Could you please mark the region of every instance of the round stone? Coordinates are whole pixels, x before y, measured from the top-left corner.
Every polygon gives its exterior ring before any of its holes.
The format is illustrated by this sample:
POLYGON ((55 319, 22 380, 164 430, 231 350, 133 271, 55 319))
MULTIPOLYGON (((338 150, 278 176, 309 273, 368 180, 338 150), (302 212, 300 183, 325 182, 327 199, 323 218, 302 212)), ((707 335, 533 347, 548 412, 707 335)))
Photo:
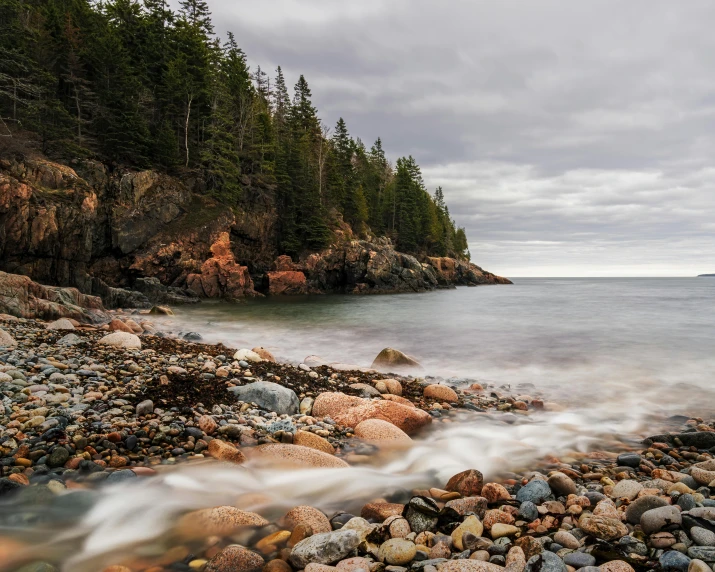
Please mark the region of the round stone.
POLYGON ((381 562, 386 562, 387 564, 400 566, 409 563, 414 559, 417 550, 416 546, 413 542, 400 538, 392 538, 383 543, 378 550, 378 557, 381 562))
POLYGON ((675 550, 665 552, 660 556, 659 561, 661 568, 664 572, 688 572, 691 559, 687 556, 675 550))

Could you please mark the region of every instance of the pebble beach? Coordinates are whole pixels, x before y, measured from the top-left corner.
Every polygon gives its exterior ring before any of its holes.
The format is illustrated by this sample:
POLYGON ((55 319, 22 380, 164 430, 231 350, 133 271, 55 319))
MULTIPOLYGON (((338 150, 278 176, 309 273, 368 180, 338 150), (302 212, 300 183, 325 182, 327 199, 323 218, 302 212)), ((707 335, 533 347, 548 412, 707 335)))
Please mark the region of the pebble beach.
POLYGON ((517 462, 497 473, 476 465, 446 477, 396 474, 381 490, 363 482, 359 494, 345 494, 345 502, 297 504, 301 481, 328 485, 364 479, 408 454, 442 428, 492 418, 506 425, 521 423, 560 406, 537 392, 523 393, 477 381, 386 375, 375 370, 335 368, 309 357, 299 364, 279 363, 265 348, 232 348, 198 343, 201 334, 163 332, 158 315, 118 313, 109 325, 90 327, 65 319, 50 323, 2 316, 0 325, 0 571, 209 572, 374 572, 621 571, 636 570, 709 571, 715 560, 715 460, 715 430, 712 420, 683 417, 665 433, 659 426, 639 441, 613 439, 584 451, 542 456, 527 468, 517 462), (155 504, 160 504, 162 490, 184 486, 175 476, 188 475, 206 491, 193 491, 142 539, 122 539, 118 527, 114 546, 99 549, 93 542, 92 523, 104 498, 130 504, 145 491, 156 491, 155 504), (294 495, 285 494, 277 501, 268 484, 289 478, 294 495), (227 480, 212 488, 216 474, 227 480))

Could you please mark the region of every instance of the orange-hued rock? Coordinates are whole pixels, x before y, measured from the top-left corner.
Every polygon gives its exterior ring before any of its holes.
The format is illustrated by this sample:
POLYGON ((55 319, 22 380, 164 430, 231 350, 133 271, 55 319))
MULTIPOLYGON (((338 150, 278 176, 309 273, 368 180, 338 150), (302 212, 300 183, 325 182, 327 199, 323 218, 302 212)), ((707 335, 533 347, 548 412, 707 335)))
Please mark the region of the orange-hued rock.
POLYGON ((511 496, 503 485, 496 483, 487 483, 482 487, 481 496, 487 499, 488 503, 495 503, 501 500, 510 500, 511 496))
POLYGON ((280 444, 276 443, 272 444, 261 445, 250 450, 249 455, 251 459, 271 464, 301 468, 344 468, 349 466, 345 461, 327 453, 308 447, 298 445, 280 444))
POLYGON ((205 572, 259 572, 263 567, 265 563, 264 559, 258 554, 240 545, 229 545, 213 558, 206 564, 205 572))
POLYGON ((385 394, 381 396, 383 400, 391 401, 405 405, 409 407, 415 408, 416 407, 412 402, 405 398, 397 395, 389 394, 385 394))
POLYGON ((200 273, 188 274, 186 281, 188 288, 198 296, 208 298, 221 298, 234 299, 257 295, 247 267, 237 264, 232 251, 228 232, 222 232, 210 248, 212 256, 202 264, 200 273))
POLYGON ((426 387, 423 393, 424 397, 441 401, 454 402, 458 401, 459 398, 456 392, 452 389, 446 386, 438 384, 433 384, 426 387))
POLYGON ((350 396, 346 394, 338 392, 325 392, 318 395, 315 399, 312 410, 312 416, 320 418, 328 416, 333 418, 337 415, 346 411, 351 408, 364 404, 368 400, 355 396, 350 396))
POLYGON ((176 532, 183 538, 202 538, 210 536, 227 536, 244 527, 258 527, 267 525, 268 521, 260 515, 230 506, 221 506, 193 511, 182 516, 176 526, 176 532))
POLYGON ((243 453, 230 443, 216 439, 210 441, 208 448, 208 453, 217 460, 239 464, 245 462, 245 457, 243 453))
POLYGON ((391 423, 380 419, 368 419, 358 424, 355 428, 355 436, 369 442, 396 444, 411 444, 412 440, 406 433, 391 423))
POLYGON ((293 437, 293 444, 307 447, 333 455, 335 452, 335 448, 328 441, 328 440, 313 433, 308 431, 298 430, 293 437))
POLYGON ((270 271, 265 274, 268 281, 268 291, 269 295, 300 295, 307 294, 309 290, 305 274, 301 271, 287 270, 282 271, 270 271))
POLYGON ((394 379, 385 379, 381 381, 385 384, 388 390, 389 394, 397 396, 401 396, 403 391, 402 384, 398 380, 394 379))
POLYGON ((211 416, 207 415, 202 415, 198 420, 197 424, 202 431, 208 435, 210 435, 214 433, 218 427, 217 422, 211 416))
POLYGON ((311 528, 314 534, 326 533, 332 531, 332 527, 327 516, 317 509, 309 506, 299 506, 292 509, 283 517, 283 521, 286 527, 292 530, 299 525, 311 528))
POLYGON ((361 511, 361 518, 382 522, 391 516, 401 516, 405 505, 396 503, 378 502, 375 502, 364 505, 361 511))
POLYGON ((445 488, 449 491, 458 492, 463 496, 467 497, 472 496, 480 496, 483 486, 483 477, 482 473, 476 470, 468 470, 457 474, 450 478, 445 488))
POLYGON ((276 359, 270 351, 262 347, 255 347, 251 350, 255 353, 260 356, 261 359, 268 362, 275 363, 276 359))
POLYGON ((112 319, 108 325, 110 331, 120 331, 133 334, 134 332, 131 327, 130 327, 120 320, 115 318, 116 319, 112 319))
POLYGON ((387 371, 394 371, 407 370, 422 369, 421 364, 414 358, 398 350, 389 347, 384 349, 377 355, 372 364, 372 369, 387 371))
POLYGON ((432 417, 426 412, 420 409, 412 408, 396 402, 385 400, 372 400, 332 417, 338 424, 348 427, 354 428, 362 422, 368 419, 380 419, 390 422, 408 434, 413 433, 432 422, 432 417))

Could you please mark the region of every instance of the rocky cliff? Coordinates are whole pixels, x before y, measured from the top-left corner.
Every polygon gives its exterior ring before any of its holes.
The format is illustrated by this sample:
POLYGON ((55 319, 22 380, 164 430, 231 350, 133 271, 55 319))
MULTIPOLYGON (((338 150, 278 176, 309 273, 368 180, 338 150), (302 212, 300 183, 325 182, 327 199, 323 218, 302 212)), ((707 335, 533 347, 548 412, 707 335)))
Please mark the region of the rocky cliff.
POLYGON ((100 297, 108 307, 148 306, 153 302, 183 303, 205 298, 235 299, 249 296, 335 292, 366 293, 422 291, 459 284, 509 283, 474 265, 448 258, 428 258, 421 260, 395 251, 387 238, 369 242, 353 240, 348 227, 336 232, 335 246, 325 251, 308 255, 296 263, 276 250, 274 206, 259 192, 251 192, 252 202, 234 210, 200 193, 191 183, 151 171, 129 171, 86 160, 67 166, 39 158, 0 159, 0 271, 28 276, 38 283, 77 288, 83 294, 100 297))

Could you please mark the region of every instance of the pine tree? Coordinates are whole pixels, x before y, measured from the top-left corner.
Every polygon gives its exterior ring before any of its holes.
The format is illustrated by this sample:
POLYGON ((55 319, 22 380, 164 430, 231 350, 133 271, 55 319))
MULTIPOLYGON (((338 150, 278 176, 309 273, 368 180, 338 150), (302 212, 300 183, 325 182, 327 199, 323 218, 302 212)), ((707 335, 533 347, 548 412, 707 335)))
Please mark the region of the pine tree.
POLYGON ((211 20, 211 13, 208 4, 205 0, 180 0, 180 13, 183 18, 193 26, 198 28, 204 32, 208 36, 214 35, 214 29, 211 20))

